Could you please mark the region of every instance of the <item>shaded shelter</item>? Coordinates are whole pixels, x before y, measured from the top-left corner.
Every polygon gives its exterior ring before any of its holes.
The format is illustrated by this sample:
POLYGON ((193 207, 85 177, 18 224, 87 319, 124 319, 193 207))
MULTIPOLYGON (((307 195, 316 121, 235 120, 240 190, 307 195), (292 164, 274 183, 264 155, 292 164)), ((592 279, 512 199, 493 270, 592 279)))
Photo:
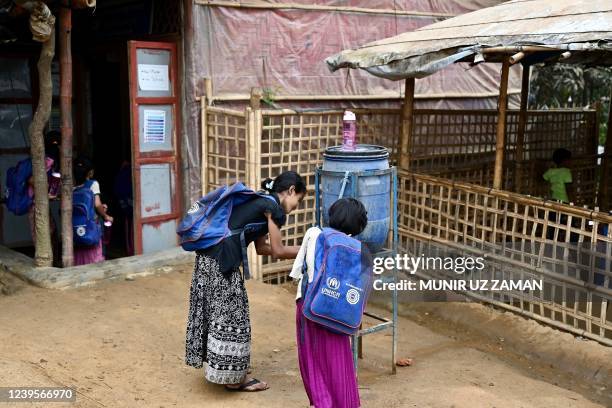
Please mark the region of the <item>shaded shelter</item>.
MULTIPOLYGON (((332 71, 344 68, 358 68, 380 77, 394 80, 407 79, 405 96, 402 141, 402 163, 407 166, 411 134, 414 93, 414 78, 421 78, 435 73, 457 62, 468 62, 472 65, 488 62, 502 62, 502 72, 498 110, 498 120, 495 173, 493 187, 498 189, 502 188, 507 103, 508 73, 510 65, 521 62, 525 68, 535 63, 550 62, 576 63, 592 66, 607 66, 612 62, 612 5, 606 1, 559 1, 553 3, 541 0, 516 0, 462 15, 389 38, 366 44, 356 49, 343 51, 326 59, 326 63, 332 71)), ((529 79, 529 69, 524 69, 523 74, 516 161, 521 164, 529 79)), ((515 175, 520 185, 521 175, 520 165, 515 175)))
MULTIPOLYGON (((610 210, 610 153, 612 149, 612 123, 609 118, 606 145, 601 164, 593 161, 591 183, 599 182, 589 209, 525 195, 522 189, 526 126, 528 117, 527 105, 530 65, 538 63, 580 64, 588 67, 612 65, 612 3, 608 1, 569 1, 515 0, 453 18, 392 37, 340 52, 325 60, 331 71, 343 68, 362 69, 373 75, 393 80, 406 79, 399 148, 400 178, 400 210, 398 220, 403 248, 412 253, 483 256, 487 259, 487 267, 473 276, 486 279, 541 279, 545 285, 542 291, 510 291, 503 294, 468 290, 462 292, 470 298, 486 302, 608 345, 612 345, 612 232, 612 216, 596 208, 610 210), (413 107, 415 79, 429 76, 457 62, 465 62, 470 64, 501 63, 500 92, 496 116, 495 164, 492 188, 418 173, 413 167, 411 144, 417 116, 413 107), (509 147, 506 138, 509 130, 507 102, 508 74, 510 66, 519 62, 523 65, 521 103, 515 138, 509 147), (503 191, 510 178, 504 178, 504 161, 510 154, 513 161, 515 192, 503 191)), ((441 278, 457 279, 453 271, 420 271, 416 274, 425 279, 441 278)), ((549 123, 549 141, 557 137, 554 123, 549 123)), ((573 179, 575 184, 583 184, 582 180, 573 179)))

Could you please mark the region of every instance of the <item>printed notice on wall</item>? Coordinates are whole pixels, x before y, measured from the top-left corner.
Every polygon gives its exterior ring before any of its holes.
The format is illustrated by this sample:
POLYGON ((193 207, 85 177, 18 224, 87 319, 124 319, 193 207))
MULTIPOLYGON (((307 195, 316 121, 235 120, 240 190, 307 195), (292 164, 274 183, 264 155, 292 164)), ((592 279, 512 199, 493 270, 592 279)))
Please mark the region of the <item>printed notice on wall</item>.
POLYGON ((144 110, 144 143, 158 143, 162 144, 165 143, 166 135, 166 112, 162 110, 144 110))
POLYGON ((169 91, 169 84, 168 65, 138 64, 138 79, 139 89, 145 91, 169 91))

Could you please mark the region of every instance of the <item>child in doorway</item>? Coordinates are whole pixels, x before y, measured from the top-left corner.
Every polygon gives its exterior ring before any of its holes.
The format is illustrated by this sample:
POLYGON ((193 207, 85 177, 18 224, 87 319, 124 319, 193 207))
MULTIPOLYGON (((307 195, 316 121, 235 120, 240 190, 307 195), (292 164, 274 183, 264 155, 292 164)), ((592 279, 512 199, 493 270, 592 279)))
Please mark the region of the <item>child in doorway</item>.
POLYGON ((553 199, 565 203, 570 203, 570 194, 568 194, 568 186, 565 185, 572 183, 572 174, 569 168, 569 163, 571 159, 571 153, 568 149, 559 148, 554 151, 552 159, 555 165, 556 166, 549 169, 543 174, 543 178, 550 184, 550 194, 553 199))
MULTIPOLYGON (((114 218, 106 213, 106 206, 101 202, 100 195, 101 193, 99 183, 93 179, 94 173, 93 164, 87 159, 82 157, 75 160, 74 165, 74 171, 75 189, 85 186, 89 186, 95 197, 95 208, 96 214, 106 222, 112 222, 114 218)), ((83 265, 101 262, 105 260, 103 253, 102 242, 101 238, 98 243, 91 247, 75 247, 74 252, 74 265, 83 265)))
MULTIPOLYGON (((313 226, 306 233, 291 272, 290 276, 294 279, 299 279, 296 301, 296 323, 299 366, 306 392, 311 406, 318 408, 355 408, 360 406, 356 374, 353 362, 349 335, 339 334, 330 331, 318 324, 303 317, 303 302, 301 290, 303 278, 312 283, 315 266, 315 245, 321 230, 313 226), (304 261, 306 263, 307 277, 303 276, 304 261)), ((352 198, 344 198, 335 202, 329 209, 329 226, 350 236, 354 236, 362 232, 367 224, 367 213, 362 203, 352 198)))

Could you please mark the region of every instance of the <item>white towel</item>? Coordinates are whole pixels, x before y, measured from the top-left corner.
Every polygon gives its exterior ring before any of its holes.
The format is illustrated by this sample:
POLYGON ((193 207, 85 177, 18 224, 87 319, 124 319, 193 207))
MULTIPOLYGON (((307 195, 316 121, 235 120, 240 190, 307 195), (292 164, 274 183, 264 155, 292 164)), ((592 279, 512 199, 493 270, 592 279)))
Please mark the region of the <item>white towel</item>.
POLYGON ((312 227, 307 230, 293 265, 291 272, 289 276, 295 280, 299 280, 297 291, 296 300, 302 297, 301 291, 303 275, 303 268, 304 262, 306 262, 309 281, 311 283, 314 275, 315 257, 315 247, 317 239, 321 231, 318 227, 312 227))

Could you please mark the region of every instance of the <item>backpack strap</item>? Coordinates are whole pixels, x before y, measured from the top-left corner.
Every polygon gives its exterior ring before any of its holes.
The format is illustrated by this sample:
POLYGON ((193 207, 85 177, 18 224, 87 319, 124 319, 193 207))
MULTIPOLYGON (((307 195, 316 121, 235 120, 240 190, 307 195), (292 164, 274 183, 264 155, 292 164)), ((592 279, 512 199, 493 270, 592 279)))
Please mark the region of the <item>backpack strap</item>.
POLYGON ((267 225, 267 222, 261 222, 257 223, 251 223, 244 226, 243 228, 231 230, 229 236, 239 235, 240 242, 241 246, 242 260, 244 280, 248 280, 251 278, 248 260, 247 246, 245 235, 248 232, 252 232, 267 225))
MULTIPOLYGON (((309 280, 307 264, 306 259, 304 259, 303 268, 302 273, 303 273, 301 285, 301 291, 302 307, 306 306, 305 305, 305 300, 309 285, 309 280)), ((302 345, 304 342, 305 336, 305 332, 306 318, 303 309, 300 317, 301 321, 300 334, 300 341, 302 345)))
MULTIPOLYGON (((240 238, 242 258, 243 271, 244 279, 247 280, 251 279, 251 276, 249 267, 247 247, 248 247, 246 242, 245 233, 254 231, 267 225, 267 221, 263 222, 246 224, 243 228, 230 231, 230 235, 234 235, 239 234, 240 238)), ((266 198, 273 201, 274 203, 278 205, 275 198, 272 195, 264 193, 256 193, 258 196, 266 198)))

